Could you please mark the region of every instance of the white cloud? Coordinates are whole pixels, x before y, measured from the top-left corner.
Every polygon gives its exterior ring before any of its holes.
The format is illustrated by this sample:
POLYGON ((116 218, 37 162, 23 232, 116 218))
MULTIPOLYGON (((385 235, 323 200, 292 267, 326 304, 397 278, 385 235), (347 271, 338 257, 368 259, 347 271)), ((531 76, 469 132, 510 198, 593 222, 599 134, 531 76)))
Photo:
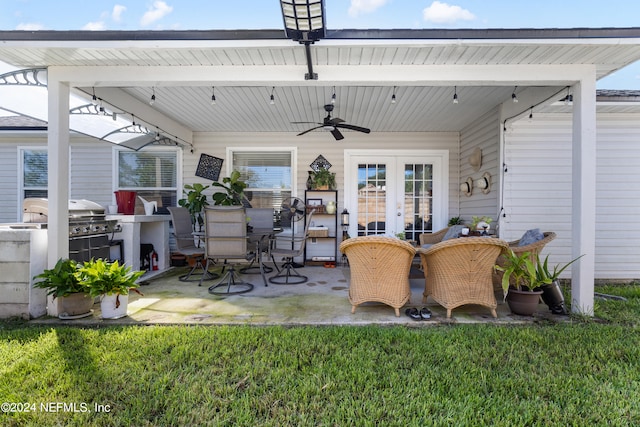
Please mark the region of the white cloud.
POLYGON ((173 7, 168 5, 162 0, 157 0, 153 2, 153 6, 143 15, 140 22, 142 26, 147 26, 159 20, 173 11, 173 7))
POLYGON ((458 21, 470 21, 476 19, 475 15, 466 9, 464 9, 459 6, 451 5, 437 1, 434 1, 431 5, 423 10, 423 17, 425 21, 440 24, 452 24, 458 21))
POLYGON ((16 26, 16 30, 25 31, 35 31, 44 30, 47 28, 41 24, 35 23, 21 23, 16 26))
POLYGON ((127 10, 126 6, 120 5, 115 5, 113 8, 111 16, 114 21, 119 22, 120 22, 122 18, 122 14, 127 10))
POLYGON ((361 13, 370 13, 374 11, 387 3, 390 0, 351 0, 351 5, 348 11, 348 14, 353 17, 357 16, 361 13))
POLYGON ((97 22, 90 22, 86 24, 82 27, 82 30, 89 31, 102 31, 106 30, 106 26, 104 22, 100 21, 95 21, 97 22))

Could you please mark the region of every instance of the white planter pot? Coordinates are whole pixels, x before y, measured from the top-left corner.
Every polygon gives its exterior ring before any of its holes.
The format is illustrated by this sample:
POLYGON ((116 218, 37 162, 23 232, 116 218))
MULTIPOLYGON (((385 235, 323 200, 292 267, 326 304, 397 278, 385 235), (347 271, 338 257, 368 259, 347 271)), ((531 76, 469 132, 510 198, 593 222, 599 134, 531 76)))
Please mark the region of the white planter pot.
POLYGON ((102 295, 101 303, 102 319, 116 319, 127 316, 128 299, 128 295, 117 295, 102 295))

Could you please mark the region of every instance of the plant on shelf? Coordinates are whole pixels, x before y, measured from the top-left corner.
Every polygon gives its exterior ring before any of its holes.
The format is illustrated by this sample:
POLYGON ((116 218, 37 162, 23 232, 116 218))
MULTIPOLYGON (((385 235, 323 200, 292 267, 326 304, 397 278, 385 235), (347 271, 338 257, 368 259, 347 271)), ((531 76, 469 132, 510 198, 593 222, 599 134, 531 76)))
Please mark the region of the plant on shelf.
POLYGON ((194 183, 193 185, 187 184, 184 185, 184 193, 186 197, 177 201, 180 206, 186 208, 191 215, 194 231, 196 231, 196 225, 197 223, 201 232, 204 221, 202 214, 204 207, 208 205, 206 198, 206 196, 202 193, 211 186, 207 185, 205 186, 199 183, 194 183))
POLYGON ((222 183, 218 182, 214 182, 212 185, 216 187, 220 187, 224 189, 224 192, 215 192, 212 197, 215 205, 224 205, 228 206, 233 205, 243 205, 243 201, 245 200, 245 196, 244 191, 247 186, 245 182, 240 179, 241 175, 239 171, 234 170, 229 177, 224 177, 222 183))
POLYGON ((61 298, 59 317, 72 316, 79 316, 90 313, 91 308, 93 304, 93 300, 89 294, 89 290, 85 282, 81 281, 78 275, 78 265, 76 261, 63 258, 58 260, 55 266, 51 269, 47 269, 42 273, 33 278, 38 281, 34 283, 34 288, 42 288, 48 290, 47 294, 55 298, 61 298))
POLYGON ((130 290, 142 295, 137 289, 140 285, 136 282, 144 273, 144 271, 132 271, 131 267, 121 264, 117 260, 112 262, 102 259, 93 259, 84 263, 79 267, 78 274, 79 278, 86 283, 91 297, 101 297, 101 305, 102 313, 104 318, 115 318, 125 316, 128 303, 128 297, 130 290))
POLYGON ((314 189, 319 190, 325 190, 334 189, 336 185, 335 176, 336 174, 332 172, 325 168, 321 168, 313 173, 313 183, 314 189))

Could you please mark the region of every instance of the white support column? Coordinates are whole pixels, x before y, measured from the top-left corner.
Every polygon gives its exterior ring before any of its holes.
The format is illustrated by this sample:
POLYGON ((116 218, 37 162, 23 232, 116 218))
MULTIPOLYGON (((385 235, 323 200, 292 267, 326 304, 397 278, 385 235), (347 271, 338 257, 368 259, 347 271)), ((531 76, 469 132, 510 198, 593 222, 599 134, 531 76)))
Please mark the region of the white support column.
POLYGON ((572 154, 572 259, 584 254, 582 258, 572 266, 572 312, 593 315, 594 297, 595 257, 595 221, 596 199, 596 96, 595 73, 591 73, 587 77, 583 77, 573 88, 573 129, 572 154))
POLYGON ((48 74, 48 265, 51 269, 59 258, 66 258, 69 254, 68 227, 69 172, 69 86, 55 78, 50 70, 48 74))

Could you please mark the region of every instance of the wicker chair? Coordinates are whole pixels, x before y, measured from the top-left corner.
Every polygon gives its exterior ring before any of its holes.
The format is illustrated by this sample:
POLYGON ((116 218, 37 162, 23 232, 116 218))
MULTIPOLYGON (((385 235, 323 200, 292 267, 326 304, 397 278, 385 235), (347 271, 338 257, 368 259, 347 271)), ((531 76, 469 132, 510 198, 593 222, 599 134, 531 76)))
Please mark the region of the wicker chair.
POLYGON ((415 255, 415 248, 407 242, 392 237, 378 236, 371 235, 352 238, 343 241, 340 246, 340 251, 348 257, 350 271, 349 300, 352 306, 352 313, 354 313, 357 306, 365 302, 380 302, 395 308, 395 316, 400 316, 400 308, 410 300, 411 294, 409 280, 409 275, 412 262, 415 255))
MULTIPOLYGON (((420 246, 427 245, 431 245, 442 242, 447 233, 451 228, 451 226, 442 229, 438 231, 431 233, 424 233, 419 236, 419 242, 420 246)), ((460 230, 464 225, 457 226, 460 230)))
POLYGON ((425 289, 423 295, 423 303, 426 303, 427 297, 431 296, 436 302, 447 309, 447 318, 451 318, 451 312, 454 308, 468 304, 476 304, 488 307, 493 317, 497 317, 496 309, 497 304, 494 292, 492 279, 494 266, 499 255, 508 248, 508 242, 493 238, 469 237, 448 240, 434 245, 428 249, 418 248, 425 275, 425 289))

